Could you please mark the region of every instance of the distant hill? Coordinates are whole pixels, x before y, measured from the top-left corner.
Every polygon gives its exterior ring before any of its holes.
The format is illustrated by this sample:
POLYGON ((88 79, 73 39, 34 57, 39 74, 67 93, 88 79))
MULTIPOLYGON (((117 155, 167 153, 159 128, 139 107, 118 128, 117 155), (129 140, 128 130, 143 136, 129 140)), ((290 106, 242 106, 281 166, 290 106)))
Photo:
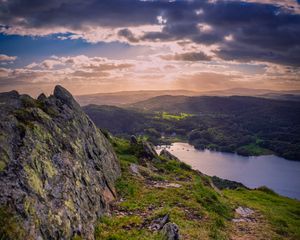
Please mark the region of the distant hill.
POLYGON ((81 95, 75 97, 82 107, 91 104, 102 105, 106 105, 119 106, 131 104, 149 99, 154 97, 166 95, 173 96, 238 96, 255 96, 264 98, 286 100, 296 101, 300 101, 300 90, 280 91, 276 91, 264 89, 235 88, 230 89, 213 91, 205 91, 201 92, 184 90, 154 90, 128 91, 124 91, 108 93, 101 93, 86 95, 81 95))
POLYGON ((289 159, 300 160, 300 105, 296 102, 245 96, 231 96, 227 97, 213 96, 198 96, 194 97, 180 96, 159 96, 143 101, 128 105, 126 109, 118 108, 110 106, 88 106, 84 108, 85 112, 90 116, 97 126, 104 127, 115 134, 123 136, 129 136, 133 134, 147 136, 153 143, 158 144, 179 141, 188 141, 197 148, 201 149, 207 148, 219 151, 230 152, 236 152, 242 155, 250 155, 275 154, 289 159))
POLYGON ((101 105, 109 105, 118 106, 126 104, 130 104, 148 99, 154 97, 164 95, 169 95, 176 96, 180 95, 189 96, 196 96, 200 94, 199 92, 190 91, 184 90, 148 90, 150 91, 144 90, 139 91, 124 91, 108 93, 101 93, 86 95, 81 95, 75 97, 81 106, 92 104, 101 105))
POLYGON ((284 100, 291 101, 295 101, 299 102, 300 100, 300 94, 297 93, 297 91, 295 91, 295 94, 289 93, 269 93, 261 95, 257 95, 260 97, 272 99, 284 100))
POLYGON ((159 96, 147 100, 128 105, 128 107, 135 109, 150 111, 164 111, 174 113, 186 112, 189 113, 208 113, 229 114, 245 112, 249 112, 253 111, 257 113, 260 112, 276 114, 278 112, 282 113, 285 112, 285 116, 278 115, 279 118, 292 114, 295 118, 299 112, 300 108, 296 107, 297 103, 290 101, 280 101, 280 100, 243 96, 231 96, 227 97, 213 96, 198 96, 194 97, 180 96, 159 96), (295 113, 295 107, 297 110, 295 113))
POLYGON ((200 93, 201 97, 202 95, 209 96, 255 96, 271 98, 276 98, 282 95, 299 96, 300 96, 300 90, 296 90, 278 91, 266 89, 260 89, 240 88, 230 88, 232 89, 221 90, 202 92, 200 93))

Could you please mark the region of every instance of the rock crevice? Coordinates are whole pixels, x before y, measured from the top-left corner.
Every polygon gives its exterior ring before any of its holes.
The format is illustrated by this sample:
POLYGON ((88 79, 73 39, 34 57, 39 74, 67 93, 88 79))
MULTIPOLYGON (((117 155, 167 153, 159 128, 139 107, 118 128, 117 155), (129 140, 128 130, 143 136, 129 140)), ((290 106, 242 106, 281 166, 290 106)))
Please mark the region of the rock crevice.
POLYGON ((42 95, 36 100, 26 95, 20 95, 14 92, 0 94, 0 161, 0 210, 8 212, 11 217, 18 222, 19 229, 10 228, 10 232, 3 227, 1 234, 7 238, 20 239, 24 238, 29 239, 70 239, 77 235, 81 236, 85 239, 94 239, 94 224, 98 217, 102 216, 108 209, 109 202, 115 198, 114 182, 120 174, 119 162, 110 143, 106 138, 81 109, 70 93, 61 86, 56 86, 53 94, 49 97, 42 95))

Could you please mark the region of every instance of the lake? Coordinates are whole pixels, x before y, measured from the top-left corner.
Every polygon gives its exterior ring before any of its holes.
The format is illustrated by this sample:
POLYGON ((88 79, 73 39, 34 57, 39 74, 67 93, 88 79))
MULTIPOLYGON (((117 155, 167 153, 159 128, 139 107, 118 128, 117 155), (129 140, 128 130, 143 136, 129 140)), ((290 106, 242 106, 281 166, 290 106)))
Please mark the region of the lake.
POLYGON ((300 200, 300 162, 291 161, 272 155, 244 157, 236 154, 204 150, 197 150, 191 145, 187 143, 174 143, 170 146, 168 146, 167 150, 184 162, 192 166, 193 168, 211 176, 217 176, 222 178, 239 182, 250 188, 255 188, 263 185, 268 187, 280 194, 292 198, 296 198, 300 200))

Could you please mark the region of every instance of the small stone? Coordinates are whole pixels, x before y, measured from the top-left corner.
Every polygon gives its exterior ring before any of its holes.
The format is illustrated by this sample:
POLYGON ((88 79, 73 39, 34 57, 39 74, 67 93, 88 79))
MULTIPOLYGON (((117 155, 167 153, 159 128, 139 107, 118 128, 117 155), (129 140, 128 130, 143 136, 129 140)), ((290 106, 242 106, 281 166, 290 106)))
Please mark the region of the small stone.
POLYGON ((139 173, 138 165, 132 163, 131 165, 130 163, 130 171, 134 174, 140 176, 140 171, 139 173))
POLYGON ((161 232, 162 232, 163 236, 165 240, 178 240, 180 239, 179 230, 178 226, 175 224, 170 222, 166 224, 165 224, 161 232))
POLYGON ((245 208, 240 206, 236 209, 235 208, 235 212, 241 216, 244 217, 248 217, 255 212, 251 209, 249 208, 245 208))
POLYGON ((169 215, 167 214, 162 217, 157 219, 156 219, 152 221, 150 226, 149 229, 153 231, 157 231, 162 229, 164 226, 169 220, 169 215))

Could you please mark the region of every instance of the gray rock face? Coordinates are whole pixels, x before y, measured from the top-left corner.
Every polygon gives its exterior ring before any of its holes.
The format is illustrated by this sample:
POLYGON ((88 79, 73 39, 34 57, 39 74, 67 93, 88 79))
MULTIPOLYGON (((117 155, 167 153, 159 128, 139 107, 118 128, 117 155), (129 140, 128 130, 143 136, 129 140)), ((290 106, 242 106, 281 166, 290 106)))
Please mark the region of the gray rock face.
POLYGON ((156 153, 154 145, 152 143, 145 141, 142 142, 143 149, 143 153, 142 157, 151 160, 149 159, 154 159, 158 157, 158 154, 156 153))
MULTIPOLYGON (((114 182, 120 174, 120 167, 116 156, 109 142, 85 114, 69 92, 60 86, 56 86, 53 96, 47 97, 43 95, 36 100, 26 95, 19 95, 16 91, 0 94, 0 219, 3 211, 8 212, 5 217, 9 216, 18 221, 18 229, 14 229, 10 226, 1 226, 2 236, 13 239, 70 239, 78 234, 84 239, 94 239, 94 225, 97 219, 107 211, 109 202, 115 198, 114 182), (9 233, 6 229, 12 229, 9 233)), ((0 222, 10 223, 8 219, 0 222)))

